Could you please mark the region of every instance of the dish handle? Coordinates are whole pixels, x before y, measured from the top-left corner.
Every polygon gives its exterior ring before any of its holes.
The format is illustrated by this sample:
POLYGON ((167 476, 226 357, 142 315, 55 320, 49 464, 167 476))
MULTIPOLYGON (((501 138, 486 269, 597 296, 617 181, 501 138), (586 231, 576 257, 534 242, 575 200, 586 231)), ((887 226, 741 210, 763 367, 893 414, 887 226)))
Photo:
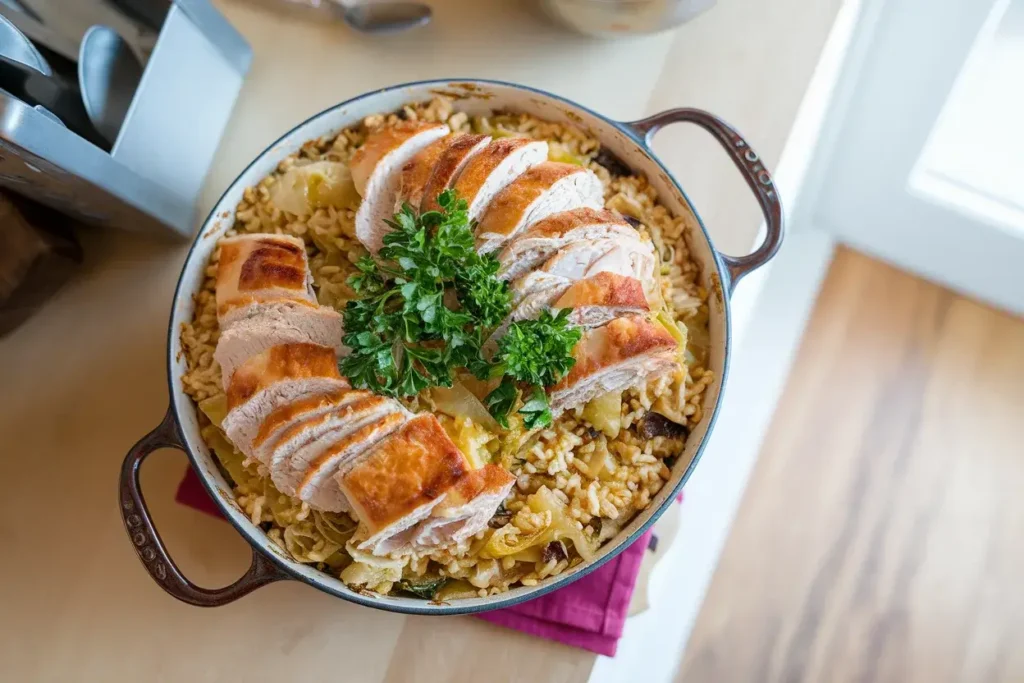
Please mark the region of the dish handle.
POLYGON ((625 124, 639 135, 649 149, 655 134, 664 126, 672 123, 685 122, 697 125, 712 135, 727 152, 754 194, 764 216, 767 228, 764 240, 753 252, 745 256, 735 257, 719 253, 728 273, 727 291, 731 294, 740 279, 768 262, 779 251, 784 235, 784 221, 782 207, 773 179, 758 155, 735 129, 723 120, 708 112, 693 108, 676 108, 655 114, 647 118, 625 124))
POLYGON ((139 473, 142 462, 153 452, 162 448, 175 448, 184 451, 185 447, 179 436, 173 412, 170 408, 162 422, 134 445, 127 455, 122 466, 119 485, 120 509, 125 528, 141 561, 154 580, 173 597, 190 604, 205 607, 220 606, 234 601, 264 585, 290 577, 254 548, 250 568, 240 579, 225 587, 217 589, 202 588, 185 578, 168 554, 159 534, 156 530, 141 492, 139 473))

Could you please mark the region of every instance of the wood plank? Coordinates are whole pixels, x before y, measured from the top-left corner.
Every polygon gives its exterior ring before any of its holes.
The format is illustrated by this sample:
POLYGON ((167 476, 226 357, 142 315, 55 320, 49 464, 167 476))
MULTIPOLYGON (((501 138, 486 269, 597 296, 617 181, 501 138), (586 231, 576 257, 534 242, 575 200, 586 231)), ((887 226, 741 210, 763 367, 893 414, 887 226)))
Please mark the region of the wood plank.
POLYGON ((410 616, 406 618, 404 626, 393 651, 392 661, 382 683, 433 683, 438 680, 447 683, 513 683, 523 681, 557 681, 561 683, 586 683, 595 660, 595 654, 507 629, 470 617, 443 618, 410 616))
POLYGON ((1024 592, 1018 587, 1024 553, 1024 363, 1024 322, 842 248, 837 254, 683 661, 679 681, 832 681, 967 682, 1024 680, 1024 652, 1013 644, 1024 641, 1024 592))

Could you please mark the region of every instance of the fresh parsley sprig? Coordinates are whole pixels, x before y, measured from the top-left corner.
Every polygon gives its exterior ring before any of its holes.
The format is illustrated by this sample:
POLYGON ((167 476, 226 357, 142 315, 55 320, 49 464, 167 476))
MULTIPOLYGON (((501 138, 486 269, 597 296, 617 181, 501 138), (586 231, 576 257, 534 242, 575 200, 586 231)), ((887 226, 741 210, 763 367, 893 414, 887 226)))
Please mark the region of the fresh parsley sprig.
POLYGON ((511 296, 506 283, 495 278, 499 263, 491 256, 480 256, 476 251, 466 202, 449 189, 438 197, 439 210, 418 214, 407 204, 386 223, 390 227, 377 261, 367 255, 356 263, 357 272, 348 282, 361 298, 349 302, 344 312, 345 342, 353 352, 341 360, 340 369, 355 386, 395 397, 410 396, 432 386, 452 386, 454 370, 463 366, 479 376, 488 376, 492 369, 480 354, 486 330, 509 313, 511 296))
POLYGON ((489 410, 502 427, 508 427, 508 416, 519 397, 519 384, 525 385, 530 394, 518 412, 523 415, 524 426, 530 429, 551 424, 552 417, 544 387, 557 383, 574 365, 573 349, 582 336, 580 328, 569 325, 568 319, 571 309, 562 309, 555 315, 545 309, 537 319, 518 321, 510 325, 506 333, 499 341, 492 376, 503 376, 502 382, 485 400, 489 410))
POLYGON ((550 425, 552 418, 544 387, 555 384, 574 364, 572 351, 582 332, 568 324, 568 309, 554 315, 546 311, 537 320, 514 322, 498 344, 498 352, 488 360, 481 351, 485 341, 510 313, 511 299, 508 283, 498 278, 499 262, 491 255, 477 254, 467 204, 449 189, 437 197, 440 210, 418 214, 407 204, 386 223, 391 228, 377 259, 365 256, 356 263, 357 272, 348 282, 360 298, 349 302, 344 312, 345 342, 353 351, 340 361, 340 371, 357 387, 396 397, 411 396, 433 386, 452 386, 455 371, 463 367, 480 379, 503 378, 498 387, 484 400, 490 412, 502 426, 508 428, 508 416, 524 395, 528 396, 518 410, 527 428, 550 425))

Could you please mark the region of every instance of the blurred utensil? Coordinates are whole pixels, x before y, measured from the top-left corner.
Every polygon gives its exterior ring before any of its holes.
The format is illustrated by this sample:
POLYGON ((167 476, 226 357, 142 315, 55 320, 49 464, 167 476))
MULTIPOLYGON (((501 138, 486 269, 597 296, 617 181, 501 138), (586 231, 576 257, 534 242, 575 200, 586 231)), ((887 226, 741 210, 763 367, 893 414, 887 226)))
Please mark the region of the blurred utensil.
MULTIPOLYGON (((47 76, 53 76, 53 71, 49 64, 33 43, 8 20, 0 14, 0 55, 7 58, 33 68, 47 76)), ((64 125, 62 121, 54 114, 41 105, 36 104, 34 109, 58 124, 64 125)))
POLYGON ((156 34, 159 33, 172 3, 168 0, 104 0, 111 6, 133 22, 156 34))
POLYGON ((350 5, 329 1, 325 3, 352 28, 363 33, 376 34, 395 33, 427 24, 432 19, 432 9, 425 4, 414 2, 366 2, 350 5))
POLYGON ((335 11, 340 13, 343 20, 353 29, 370 34, 396 33, 427 24, 432 16, 432 9, 424 4, 412 2, 386 2, 384 3, 368 3, 351 6, 338 5, 335 11))
POLYGON ((48 26, 39 18, 39 14, 26 5, 9 0, 1 0, 0 5, 0 14, 36 44, 41 45, 66 58, 73 61, 77 59, 78 53, 78 43, 48 26))
POLYGON ((50 66, 32 42, 11 22, 0 14, 0 55, 34 68, 47 76, 52 75, 52 70, 50 66))
POLYGON ((102 148, 109 149, 104 138, 93 125, 83 105, 81 96, 77 89, 56 76, 50 76, 19 62, 0 56, 0 88, 27 104, 36 108, 42 107, 57 117, 67 127, 80 136, 102 148))
POLYGON ((142 76, 143 68, 127 42, 115 31, 108 26, 94 25, 88 30, 82 40, 78 63, 78 74, 82 100, 89 119, 102 136, 113 146, 116 140, 142 76))
POLYGON ((17 11, 27 15, 31 18, 37 21, 42 21, 41 17, 30 7, 23 4, 17 0, 0 0, 0 6, 5 6, 15 11, 17 11))

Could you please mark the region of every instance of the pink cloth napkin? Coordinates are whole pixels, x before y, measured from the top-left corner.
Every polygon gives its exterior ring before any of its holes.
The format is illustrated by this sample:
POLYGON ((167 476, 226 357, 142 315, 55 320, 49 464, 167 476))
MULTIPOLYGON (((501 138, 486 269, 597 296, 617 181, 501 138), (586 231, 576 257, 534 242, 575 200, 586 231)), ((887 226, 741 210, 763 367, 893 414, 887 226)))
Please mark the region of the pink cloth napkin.
MULTIPOLYGON (((563 588, 535 599, 504 609, 475 615, 489 622, 608 656, 614 656, 624 625, 643 556, 648 547, 651 532, 647 532, 632 545, 610 561, 581 579, 563 588)), ((220 518, 221 512, 209 497, 195 473, 190 468, 177 489, 176 501, 220 518)))

